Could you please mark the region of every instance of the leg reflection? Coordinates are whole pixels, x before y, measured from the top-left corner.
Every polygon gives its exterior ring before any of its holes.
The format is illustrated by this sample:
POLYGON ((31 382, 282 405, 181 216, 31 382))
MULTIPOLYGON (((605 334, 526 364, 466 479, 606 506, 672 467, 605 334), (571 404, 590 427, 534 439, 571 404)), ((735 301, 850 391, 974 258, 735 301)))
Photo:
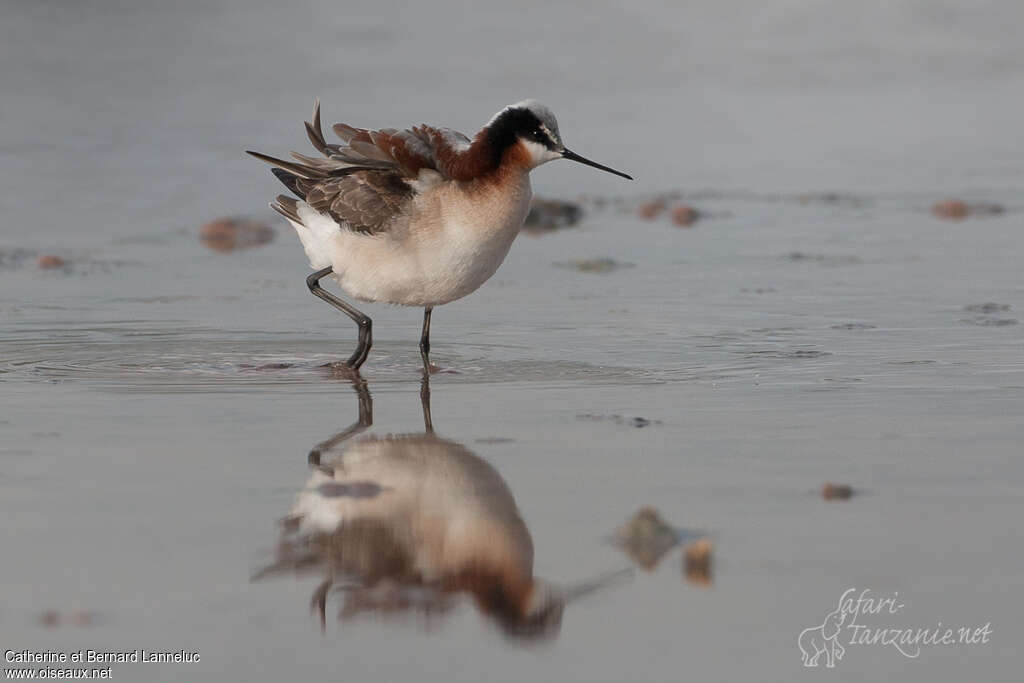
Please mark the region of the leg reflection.
POLYGON ((425 370, 421 383, 420 396, 423 414, 424 428, 425 432, 429 434, 433 434, 434 430, 432 422, 431 407, 430 403, 431 395, 429 380, 429 372, 425 370))
POLYGON ((322 455, 331 450, 344 441, 364 431, 373 424, 373 414, 372 399, 365 380, 359 380, 352 383, 358 397, 358 420, 347 428, 314 446, 307 455, 310 466, 324 470, 326 474, 333 474, 333 470, 321 464, 322 455))

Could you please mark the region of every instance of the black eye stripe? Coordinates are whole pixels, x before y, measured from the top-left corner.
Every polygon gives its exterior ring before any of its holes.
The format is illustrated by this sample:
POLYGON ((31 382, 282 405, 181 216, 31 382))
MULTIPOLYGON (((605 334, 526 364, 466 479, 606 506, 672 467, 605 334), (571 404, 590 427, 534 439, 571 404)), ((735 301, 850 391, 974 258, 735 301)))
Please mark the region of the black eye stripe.
POLYGON ((556 149, 559 143, 555 141, 553 133, 545 132, 546 127, 543 121, 531 111, 520 107, 513 107, 502 112, 487 127, 487 137, 493 166, 497 167, 500 163, 505 150, 520 140, 532 142, 551 150, 556 149))

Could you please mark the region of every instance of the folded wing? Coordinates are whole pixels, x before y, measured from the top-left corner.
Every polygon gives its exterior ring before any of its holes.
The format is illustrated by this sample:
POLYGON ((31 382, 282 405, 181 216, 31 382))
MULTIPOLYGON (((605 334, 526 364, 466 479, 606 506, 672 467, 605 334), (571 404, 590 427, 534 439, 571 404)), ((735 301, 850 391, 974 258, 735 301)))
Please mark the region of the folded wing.
MULTIPOLYGON (((472 145, 468 137, 454 130, 423 125, 404 130, 391 129, 373 130, 356 128, 339 123, 332 128, 345 145, 327 143, 322 130, 319 100, 316 99, 311 122, 304 123, 310 141, 323 157, 317 157, 291 152, 292 162, 251 151, 247 153, 272 165, 274 174, 298 197, 319 213, 329 215, 344 229, 371 235, 387 231, 415 193, 410 181, 422 179, 424 171, 438 180, 463 180, 457 160, 472 145)), ((270 207, 290 220, 301 224, 297 200, 280 194, 270 207)))

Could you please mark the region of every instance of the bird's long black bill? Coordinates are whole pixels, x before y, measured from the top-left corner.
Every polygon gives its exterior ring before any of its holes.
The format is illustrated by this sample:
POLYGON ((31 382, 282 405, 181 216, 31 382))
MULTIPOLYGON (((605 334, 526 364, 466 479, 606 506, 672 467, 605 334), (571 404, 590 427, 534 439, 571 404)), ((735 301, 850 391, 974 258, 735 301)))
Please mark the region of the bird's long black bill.
POLYGON ((562 158, 570 160, 602 170, 630 180, 634 180, 631 176, 611 168, 592 161, 573 152, 567 149, 562 151, 562 158))

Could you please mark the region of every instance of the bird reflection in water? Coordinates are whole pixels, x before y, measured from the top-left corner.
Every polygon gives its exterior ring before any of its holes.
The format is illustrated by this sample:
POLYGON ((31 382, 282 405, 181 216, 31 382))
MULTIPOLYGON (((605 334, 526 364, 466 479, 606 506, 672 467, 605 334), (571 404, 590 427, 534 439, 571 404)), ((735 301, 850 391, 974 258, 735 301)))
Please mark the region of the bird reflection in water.
POLYGON ((559 632, 565 604, 630 574, 629 569, 570 587, 559 587, 533 577, 533 543, 507 484, 492 466, 460 444, 434 434, 430 413, 429 387, 425 379, 421 392, 425 431, 413 434, 355 437, 372 425, 372 400, 364 382, 354 384, 359 398, 359 421, 313 448, 308 458, 314 473, 300 494, 291 514, 285 520, 274 563, 255 574, 254 579, 293 573, 326 573, 326 577, 313 594, 312 605, 325 629, 328 598, 340 595, 339 621, 346 622, 368 613, 387 616, 419 615, 427 626, 455 608, 461 596, 469 596, 481 613, 497 624, 506 636, 534 641, 553 637, 559 632), (331 451, 344 445, 337 456, 331 451))

